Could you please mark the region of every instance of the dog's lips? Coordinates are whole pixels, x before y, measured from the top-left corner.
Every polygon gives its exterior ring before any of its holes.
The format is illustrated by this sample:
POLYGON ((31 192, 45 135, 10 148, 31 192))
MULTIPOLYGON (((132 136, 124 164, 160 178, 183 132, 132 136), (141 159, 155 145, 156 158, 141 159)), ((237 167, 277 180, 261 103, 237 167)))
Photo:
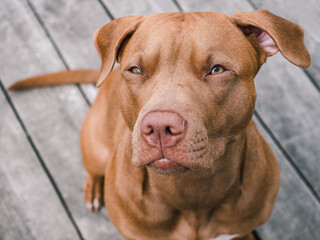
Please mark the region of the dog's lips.
POLYGON ((164 175, 168 175, 170 176, 179 174, 187 171, 190 169, 172 160, 165 158, 160 158, 162 159, 155 160, 147 164, 147 165, 149 168, 157 173, 164 175))

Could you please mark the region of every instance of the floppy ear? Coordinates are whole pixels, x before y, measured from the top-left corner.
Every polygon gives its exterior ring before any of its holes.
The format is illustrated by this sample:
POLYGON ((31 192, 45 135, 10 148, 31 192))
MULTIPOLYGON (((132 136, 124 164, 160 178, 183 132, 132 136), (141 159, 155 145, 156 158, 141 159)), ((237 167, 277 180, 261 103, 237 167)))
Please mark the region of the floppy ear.
POLYGON ((267 56, 271 56, 280 51, 283 56, 292 63, 300 67, 306 68, 310 66, 311 62, 310 56, 304 44, 304 32, 301 27, 287 20, 273 14, 266 10, 256 10, 256 11, 236 13, 233 17, 236 23, 242 30, 246 36, 253 34, 255 35, 259 45, 263 48, 267 56))
POLYGON ((126 17, 119 18, 110 22, 97 30, 94 34, 94 43, 97 50, 101 58, 102 63, 96 86, 99 87, 109 75, 113 67, 117 57, 119 49, 122 43, 126 37, 133 33, 138 27, 144 17, 142 16, 132 16, 126 17))

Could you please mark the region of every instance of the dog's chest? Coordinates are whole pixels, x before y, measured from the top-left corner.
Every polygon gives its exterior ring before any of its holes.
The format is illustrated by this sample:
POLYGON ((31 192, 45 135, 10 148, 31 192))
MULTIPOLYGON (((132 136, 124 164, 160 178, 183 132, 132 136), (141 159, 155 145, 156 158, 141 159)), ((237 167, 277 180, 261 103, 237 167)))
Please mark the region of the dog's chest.
POLYGON ((224 234, 220 233, 220 226, 219 222, 215 221, 213 217, 210 219, 207 218, 207 214, 196 212, 190 211, 192 212, 181 212, 178 222, 176 224, 176 228, 174 232, 174 237, 178 236, 178 238, 189 239, 193 239, 216 240, 230 240, 234 239, 240 235, 238 234, 224 234))

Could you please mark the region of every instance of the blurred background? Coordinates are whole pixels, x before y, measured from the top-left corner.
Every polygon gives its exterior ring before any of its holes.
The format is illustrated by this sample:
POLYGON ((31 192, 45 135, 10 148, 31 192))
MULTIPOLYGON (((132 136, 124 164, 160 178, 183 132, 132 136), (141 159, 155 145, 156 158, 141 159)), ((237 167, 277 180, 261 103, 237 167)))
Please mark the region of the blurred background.
POLYGON ((110 221, 104 208, 98 213, 90 213, 85 206, 82 195, 82 188, 86 174, 82 165, 79 141, 79 134, 82 121, 95 97, 97 90, 93 85, 72 85, 34 89, 18 92, 5 92, 6 87, 20 79, 35 75, 71 69, 88 68, 100 68, 100 61, 92 41, 92 36, 95 30, 115 18, 130 15, 185 11, 215 11, 230 14, 258 9, 267 9, 273 13, 301 25, 305 30, 305 42, 312 58, 312 66, 306 70, 298 68, 287 61, 279 53, 269 59, 255 79, 258 97, 254 119, 263 135, 272 147, 278 159, 281 171, 281 187, 273 213, 269 221, 257 230, 260 239, 297 239, 310 240, 319 239, 320 233, 320 73, 320 3, 316 0, 301 1, 297 0, 266 1, 260 0, 137 0, 133 1, 127 0, 0 0, 0 196, 0 239, 122 239, 110 221))

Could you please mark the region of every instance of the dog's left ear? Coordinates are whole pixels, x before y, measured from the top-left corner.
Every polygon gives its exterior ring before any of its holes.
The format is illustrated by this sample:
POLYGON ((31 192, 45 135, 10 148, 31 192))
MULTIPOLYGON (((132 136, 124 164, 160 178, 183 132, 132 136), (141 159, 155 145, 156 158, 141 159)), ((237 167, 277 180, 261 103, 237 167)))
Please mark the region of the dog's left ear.
POLYGON ((259 44, 264 50, 267 56, 271 56, 280 51, 284 57, 292 63, 300 67, 306 68, 310 66, 311 62, 310 56, 304 44, 304 31, 300 26, 273 14, 266 10, 258 10, 254 11, 237 13, 232 17, 237 25, 240 27, 246 36, 254 34, 259 44))
POLYGON ((124 40, 133 33, 138 27, 144 17, 142 16, 130 16, 128 17, 122 17, 112 21, 97 30, 94 34, 94 43, 97 50, 101 58, 102 63, 98 79, 96 86, 99 87, 109 75, 113 67, 117 57, 119 49, 124 40))

